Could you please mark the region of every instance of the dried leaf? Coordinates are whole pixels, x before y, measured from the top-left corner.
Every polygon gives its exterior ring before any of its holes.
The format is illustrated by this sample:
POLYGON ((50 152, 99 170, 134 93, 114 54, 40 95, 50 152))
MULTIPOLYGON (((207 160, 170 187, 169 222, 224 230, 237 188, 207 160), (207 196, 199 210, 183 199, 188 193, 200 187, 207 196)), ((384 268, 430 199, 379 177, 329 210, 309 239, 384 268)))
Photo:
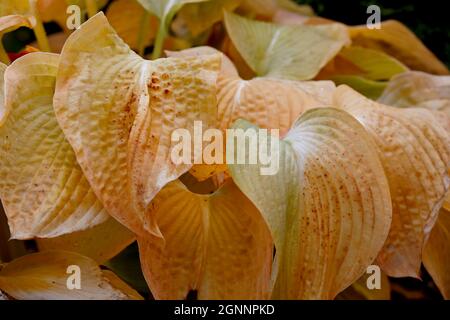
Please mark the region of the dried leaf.
MULTIPOLYGON (((302 115, 281 143, 279 149, 271 156, 280 159, 280 167, 277 174, 264 176, 260 172, 261 165, 228 165, 235 182, 261 212, 271 231, 277 250, 274 275, 276 280, 273 297, 284 299, 331 299, 358 279, 376 257, 387 236, 391 219, 391 206, 387 181, 372 141, 361 125, 347 113, 336 109, 322 108, 308 111, 302 115)), ((250 130, 256 128, 243 121, 235 123, 235 127, 250 130)))
POLYGON ((53 237, 90 228, 106 221, 108 215, 96 197, 77 162, 73 151, 59 126, 55 116, 52 103, 59 60, 59 55, 44 53, 30 53, 14 62, 5 72, 5 105, 0 107, 0 194, 8 218, 12 239, 27 239, 35 237, 53 237))
POLYGON ((395 75, 408 71, 408 68, 394 58, 382 52, 357 46, 350 46, 350 47, 342 49, 337 58, 332 70, 328 70, 328 76, 333 75, 352 75, 350 74, 361 76, 370 80, 382 81, 391 79, 395 75))
POLYGON ((58 121, 75 151, 78 160, 94 190, 110 214, 135 233, 142 234, 148 232, 161 236, 153 216, 147 213, 149 202, 165 184, 176 179, 190 169, 190 165, 175 166, 169 157, 172 145, 171 135, 174 128, 192 130, 194 120, 202 120, 205 128, 216 121, 216 80, 220 65, 219 55, 181 59, 174 58, 146 61, 137 55, 119 38, 101 12, 88 21, 69 37, 62 52, 54 103, 58 121))
POLYGON ((211 0, 205 2, 186 4, 180 11, 174 21, 174 26, 182 30, 188 30, 192 36, 197 36, 215 24, 223 19, 223 11, 233 11, 240 5, 243 0, 211 0))
POLYGON ((335 87, 332 82, 327 81, 313 82, 299 82, 286 80, 265 78, 256 78, 248 81, 237 78, 229 78, 219 82, 218 103, 218 112, 220 128, 224 130, 231 127, 234 122, 238 119, 244 119, 266 129, 280 129, 280 136, 284 136, 291 127, 297 118, 305 111, 314 108, 328 106, 331 104, 318 99, 326 99, 326 95, 321 96, 321 92, 333 91, 335 87))
POLYGON ((72 233, 55 238, 43 239, 37 239, 37 243, 39 251, 60 250, 74 252, 78 253, 95 260, 100 264, 104 263, 117 255, 135 240, 134 234, 119 223, 114 218, 110 218, 98 226, 86 230, 72 233))
POLYGON ((417 107, 421 107, 428 108, 432 110, 439 110, 446 111, 450 110, 450 76, 438 76, 416 71, 411 71, 397 75, 392 78, 383 94, 378 101, 381 103, 402 108, 417 107))
POLYGON ((269 297, 272 254, 273 247, 270 234, 258 211, 230 180, 212 195, 201 195, 192 193, 178 180, 167 185, 153 201, 152 206, 165 241, 155 238, 138 238, 142 267, 145 276, 155 298, 160 299, 185 299, 190 290, 196 290, 200 299, 265 299, 269 297))
POLYGON ((445 195, 449 189, 450 141, 447 132, 440 125, 431 112, 425 109, 400 109, 379 104, 360 95, 346 86, 340 86, 336 91, 334 97, 334 104, 350 113, 362 123, 376 143, 378 152, 388 179, 392 199, 393 219, 389 236, 378 258, 379 264, 389 276, 402 277, 409 276, 418 278, 421 264, 423 246, 436 220, 439 210, 443 203, 445 195))
POLYGON ((49 251, 47 252, 32 254, 19 258, 8 264, 0 271, 0 288, 9 295, 16 299, 23 300, 120 300, 142 299, 137 292, 109 272, 103 272, 97 265, 95 261, 78 254, 62 251, 49 251), (69 289, 68 283, 70 275, 75 273, 68 267, 75 266, 79 268, 81 280, 81 289, 69 289))
MULTIPOLYGON (((109 22, 120 37, 122 39, 133 49, 138 49, 139 34, 143 17, 145 13, 145 9, 135 0, 118 0, 112 2, 106 13, 109 22)), ((147 36, 144 42, 145 47, 149 46, 155 38, 158 27, 158 21, 155 16, 151 16, 148 24, 146 27, 150 31, 146 34, 147 36)))

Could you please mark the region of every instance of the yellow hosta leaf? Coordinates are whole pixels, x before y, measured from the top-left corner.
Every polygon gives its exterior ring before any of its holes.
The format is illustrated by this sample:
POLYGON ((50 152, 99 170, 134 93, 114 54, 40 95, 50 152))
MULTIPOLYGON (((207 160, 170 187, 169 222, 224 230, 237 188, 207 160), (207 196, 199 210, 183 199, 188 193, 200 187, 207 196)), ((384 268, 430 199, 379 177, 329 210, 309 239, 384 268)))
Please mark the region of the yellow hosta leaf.
POLYGON ((346 84, 370 99, 376 99, 381 95, 387 84, 386 80, 397 74, 407 71, 409 69, 394 58, 382 52, 357 46, 351 46, 342 50, 337 57, 328 64, 320 73, 317 78, 320 79, 332 79, 337 85, 346 84))
MULTIPOLYGON (((133 49, 138 49, 139 34, 143 17, 145 13, 145 9, 135 0, 118 0, 112 2, 106 13, 107 18, 111 25, 120 37, 133 49)), ((150 31, 146 33, 147 37, 144 41, 144 46, 146 47, 150 45, 154 39, 158 28, 158 22, 155 16, 151 16, 146 27, 150 31)))
POLYGON ((357 46, 351 46, 342 50, 339 55, 353 64, 362 71, 362 76, 371 80, 388 80, 395 75, 406 71, 409 69, 394 58, 382 52, 357 46))
MULTIPOLYGON (((228 165, 235 182, 261 212, 271 231, 276 246, 275 269, 275 287, 273 297, 284 299, 332 299, 340 292, 357 280, 376 257, 387 236, 391 219, 391 206, 387 181, 372 141, 361 125, 347 113, 337 109, 324 108, 309 110, 299 118, 272 156, 280 160, 279 171, 274 175, 261 175, 261 165, 228 165)), ((235 124, 235 128, 254 130, 247 122, 240 121, 235 124)), ((235 152, 252 152, 238 145, 235 152)))
POLYGON ((59 237, 46 239, 36 239, 39 251, 60 250, 74 252, 78 253, 95 260, 100 264, 104 263, 117 255, 135 240, 134 234, 119 223, 114 218, 110 218, 99 225, 89 229, 64 235, 59 237))
POLYGON ((34 23, 33 19, 30 17, 23 16, 19 15, 7 15, 9 16, 4 16, 0 17, 0 40, 3 35, 7 33, 15 30, 21 27, 23 27, 32 28, 34 23))
POLYGON ((243 0, 212 0, 204 2, 187 4, 179 12, 174 22, 178 29, 188 30, 192 36, 196 36, 208 29, 223 18, 223 11, 233 11, 240 5, 243 0))
POLYGON ((417 107, 422 107, 434 110, 440 110, 444 111, 450 109, 450 76, 438 76, 416 71, 410 71, 395 76, 389 83, 383 94, 378 101, 381 103, 402 108, 417 107))
POLYGON ((91 189, 76 160, 75 155, 58 124, 52 104, 59 59, 59 55, 43 53, 31 53, 15 61, 5 72, 5 105, 0 107, 0 196, 7 215, 12 237, 18 239, 26 239, 36 237, 51 237, 86 229, 101 223, 109 217, 91 189))
POLYGON ((432 52, 428 50, 415 34, 400 22, 394 20, 390 20, 381 23, 381 29, 370 29, 365 25, 349 27, 349 30, 353 45, 369 48, 382 51, 394 57, 412 69, 437 74, 448 74, 449 72, 446 66, 440 61, 436 57, 432 52))
POLYGON ((250 80, 244 80, 237 78, 229 78, 219 82, 218 103, 218 112, 220 128, 224 130, 231 127, 234 122, 238 119, 244 119, 266 129, 280 129, 280 136, 284 136, 291 127, 297 118, 305 111, 309 109, 320 107, 330 106, 331 102, 320 101, 319 99, 326 98, 326 94, 321 94, 335 89, 333 83, 328 81, 312 82, 300 82, 285 80, 265 78, 257 78, 250 80))
POLYGON ((420 268, 424 243, 437 217, 438 213, 450 184, 449 172, 450 158, 450 139, 447 133, 430 111, 423 109, 401 109, 382 105, 365 98, 347 87, 341 86, 336 91, 334 97, 334 104, 350 113, 361 122, 376 142, 378 152, 388 179, 392 198, 393 218, 390 234, 378 259, 380 265, 388 275, 399 277, 405 276, 418 277, 420 268))
POLYGON ((344 25, 336 24, 331 24, 320 26, 283 26, 259 21, 249 20, 231 13, 225 13, 225 20, 228 33, 234 44, 246 62, 258 76, 263 76, 295 80, 305 80, 314 78, 318 73, 341 49, 345 45, 349 43, 348 32, 344 25))
POLYGON ((68 3, 64 0, 37 0, 37 9, 39 13, 41 19, 46 22, 54 21, 65 30, 67 29, 67 22, 68 16, 67 11, 68 3))
POLYGON ((155 299, 185 299, 190 290, 196 290, 200 299, 265 299, 269 297, 271 264, 273 247, 270 234, 258 211, 230 180, 212 195, 201 195, 192 193, 178 180, 167 185, 153 201, 152 206, 165 241, 155 238, 138 238, 142 268, 155 299))
POLYGON ((196 47, 187 49, 180 51, 167 51, 165 52, 168 57, 199 57, 205 55, 209 55, 220 54, 222 59, 222 64, 221 68, 220 77, 219 81, 222 81, 223 78, 235 77, 239 76, 237 71, 232 61, 224 54, 220 51, 214 48, 207 46, 196 47))
POLYGON ((430 234, 430 236, 425 246, 423 254, 423 260, 425 267, 430 274, 445 299, 450 299, 450 276, 448 271, 448 267, 450 263, 450 212, 446 209, 442 209, 439 214, 439 216, 430 234))
POLYGON ((176 179, 191 168, 189 164, 175 166, 170 159, 172 131, 177 128, 192 130, 195 120, 203 121, 204 128, 216 123, 216 81, 220 66, 220 55, 179 59, 175 58, 146 61, 137 55, 119 38, 101 12, 84 24, 69 37, 62 52, 55 97, 55 109, 58 120, 67 138, 74 148, 78 160, 94 190, 110 214, 134 232, 141 234, 147 231, 160 235, 152 215, 147 214, 149 202, 166 183, 176 179))
POLYGON ((216 108, 216 86, 217 72, 220 66, 220 61, 217 56, 211 56, 200 58, 189 58, 178 60, 159 60, 154 62, 153 71, 149 83, 150 108, 138 110, 133 128, 130 135, 130 141, 132 141, 128 147, 129 156, 128 160, 132 184, 132 193, 140 204, 146 207, 167 182, 175 180, 190 169, 193 165, 187 164, 176 165, 168 159, 173 145, 171 138, 172 131, 183 127, 193 134, 194 121, 201 121, 203 128, 210 128, 215 126, 217 121, 216 108), (162 171, 161 163, 165 163, 165 167, 162 171), (195 82, 191 81, 195 77, 195 82))
POLYGON ((388 85, 381 96, 378 101, 384 104, 390 105, 402 108, 427 108, 435 114, 436 118, 445 129, 450 133, 450 76, 438 76, 416 71, 411 71, 400 74, 392 78, 388 85))
POLYGON ((137 292, 109 272, 104 272, 100 269, 95 261, 91 259, 78 254, 64 251, 47 251, 49 252, 38 253, 25 256, 15 260, 3 267, 0 271, 0 289, 16 299, 23 300, 118 300, 142 299, 137 292), (70 290, 68 286, 70 274, 76 275, 76 269, 78 269, 81 282, 81 290, 70 290))

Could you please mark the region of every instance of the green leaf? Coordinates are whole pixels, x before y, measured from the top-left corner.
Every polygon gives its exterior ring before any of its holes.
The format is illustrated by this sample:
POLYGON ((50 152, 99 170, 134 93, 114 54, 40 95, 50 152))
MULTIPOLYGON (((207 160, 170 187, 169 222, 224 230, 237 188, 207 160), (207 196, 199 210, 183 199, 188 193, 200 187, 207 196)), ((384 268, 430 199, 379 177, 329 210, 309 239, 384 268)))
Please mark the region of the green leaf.
POLYGON ((337 23, 317 26, 302 25, 296 26, 283 26, 270 23, 247 19, 231 13, 225 13, 225 23, 229 35, 242 57, 258 76, 264 76, 295 80, 305 80, 314 78, 323 67, 341 50, 343 46, 349 43, 349 36, 345 26, 337 23))

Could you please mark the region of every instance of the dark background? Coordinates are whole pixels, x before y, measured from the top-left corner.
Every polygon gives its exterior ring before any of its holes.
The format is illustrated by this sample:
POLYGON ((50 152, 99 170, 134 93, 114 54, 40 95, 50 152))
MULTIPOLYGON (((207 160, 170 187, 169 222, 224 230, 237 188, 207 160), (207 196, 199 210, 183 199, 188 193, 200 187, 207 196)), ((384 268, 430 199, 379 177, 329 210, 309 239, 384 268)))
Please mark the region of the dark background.
POLYGON ((351 25, 365 24, 369 16, 366 12, 368 6, 373 4, 378 5, 381 9, 381 20, 395 19, 400 21, 413 30, 416 34, 435 55, 450 67, 450 45, 449 41, 450 31, 450 1, 446 0, 422 0, 418 1, 404 0, 347 0, 343 1, 335 0, 296 0, 298 3, 311 5, 317 14, 324 17, 342 22, 351 25))

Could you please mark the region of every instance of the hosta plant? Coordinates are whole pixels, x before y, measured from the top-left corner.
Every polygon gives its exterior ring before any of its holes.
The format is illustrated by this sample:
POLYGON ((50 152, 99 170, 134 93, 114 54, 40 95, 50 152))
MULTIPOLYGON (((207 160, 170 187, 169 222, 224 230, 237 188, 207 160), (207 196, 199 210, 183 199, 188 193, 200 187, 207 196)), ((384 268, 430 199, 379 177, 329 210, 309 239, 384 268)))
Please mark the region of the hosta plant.
POLYGON ((0 299, 185 299, 195 291, 197 299, 332 299, 339 298, 390 299, 390 278, 420 277, 423 263, 444 297, 450 298, 449 260, 450 115, 449 70, 399 21, 384 21, 379 29, 351 26, 315 16, 311 8, 283 0, 197 1, 116 0, 112 1, 1 1, 0 36, 21 27, 34 29, 39 48, 28 47, 24 55, 16 60, 0 45, 0 196, 7 222, 0 240, 0 299), (276 161, 276 171, 262 175, 267 163, 255 157, 249 141, 236 144, 230 132, 241 132, 246 138, 259 131, 276 132, 259 141, 258 147, 271 151, 271 159, 276 161), (173 138, 176 131, 195 138, 184 145, 195 150, 178 163, 172 156, 180 141, 173 138), (79 5, 84 23, 72 32, 66 25, 68 5, 79 5), (367 269, 379 269, 382 287, 374 291, 366 289, 367 269), (14 250, 8 238, 34 241, 36 253, 14 250), (58 46, 45 30, 46 21, 56 21, 62 28, 58 46), (197 124, 211 136, 198 139, 197 124), (243 156, 244 162, 228 161, 236 154, 243 156), (139 253, 126 254, 137 242, 139 253), (204 155, 208 154, 217 161, 206 161, 204 155))

